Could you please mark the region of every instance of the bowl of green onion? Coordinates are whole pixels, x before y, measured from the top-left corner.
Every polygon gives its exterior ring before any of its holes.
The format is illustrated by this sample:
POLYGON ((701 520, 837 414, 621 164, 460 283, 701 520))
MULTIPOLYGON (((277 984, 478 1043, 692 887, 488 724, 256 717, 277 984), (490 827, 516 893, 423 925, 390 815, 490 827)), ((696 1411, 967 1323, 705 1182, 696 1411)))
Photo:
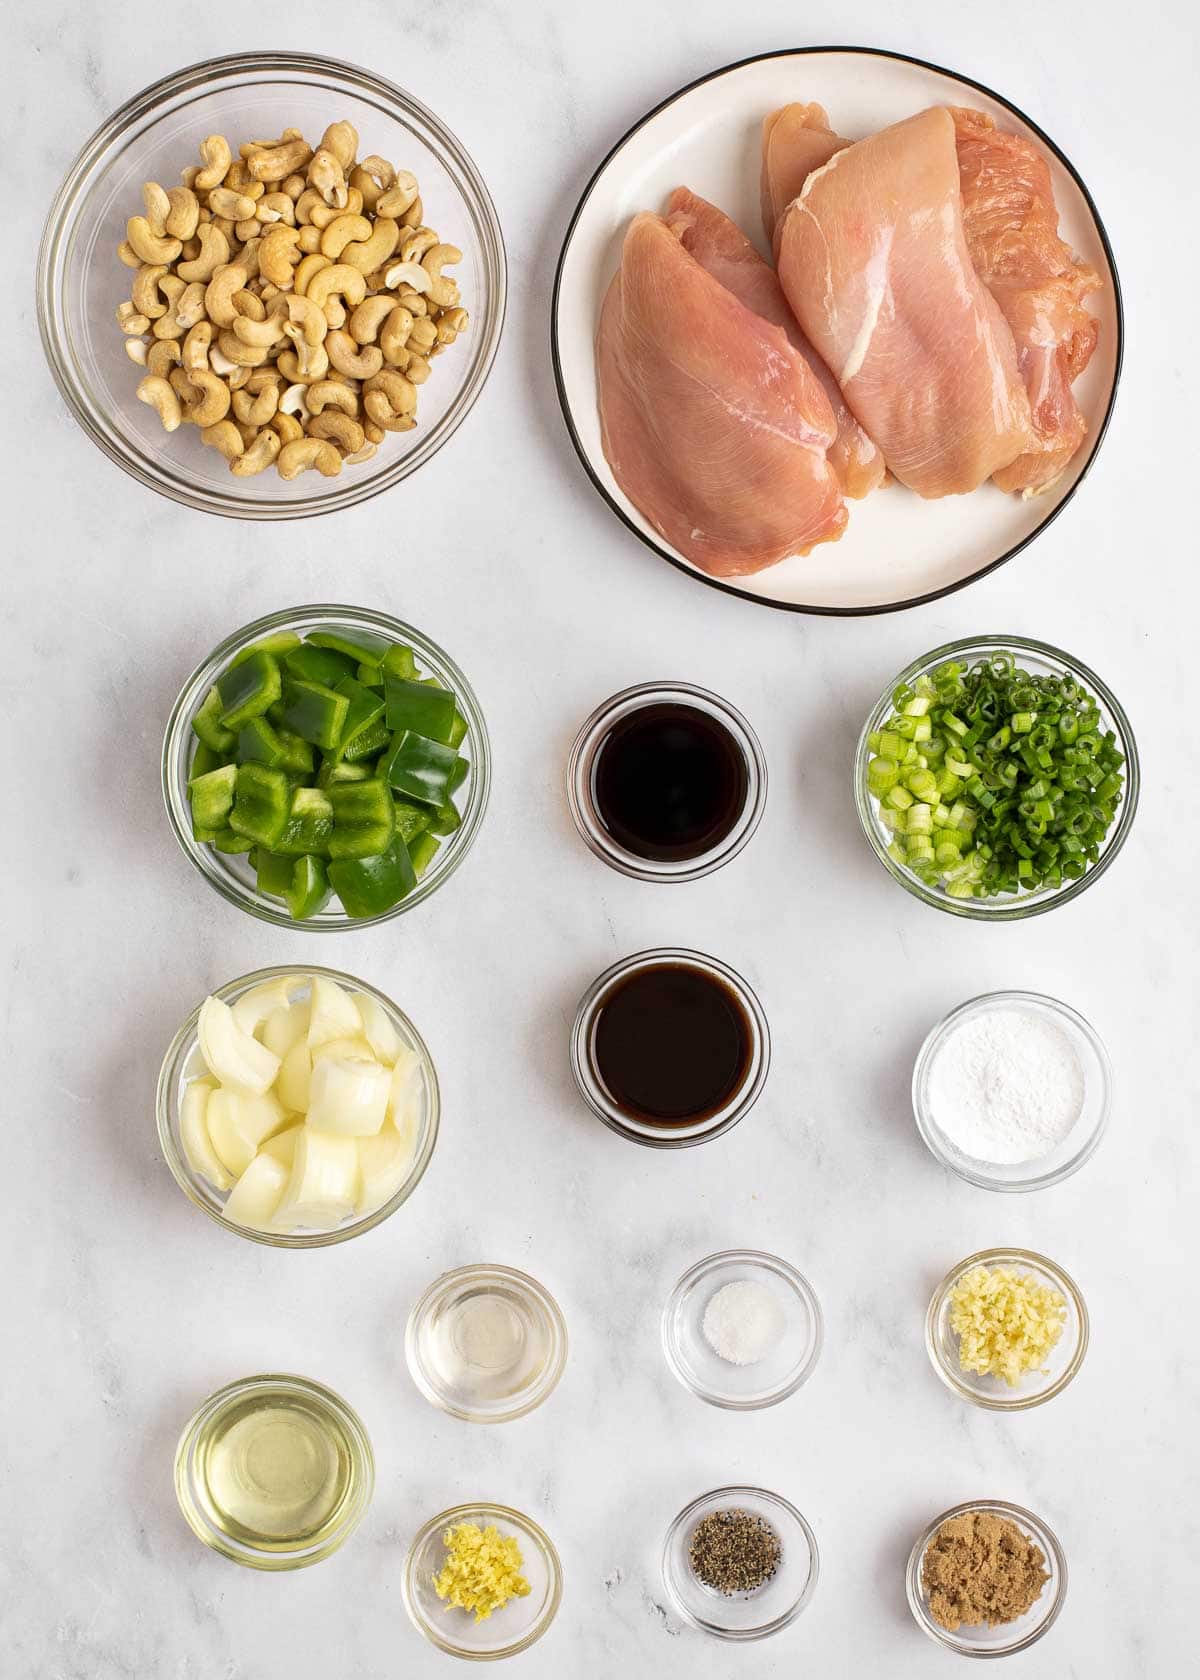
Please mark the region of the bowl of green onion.
POLYGON ((914 896, 951 913, 975 919, 1012 920, 1041 913, 1075 897, 1106 870, 1122 847, 1136 812, 1140 780, 1136 745, 1127 716, 1102 679, 1066 652, 1020 636, 979 636, 945 644, 910 664, 874 705, 857 744, 854 775, 855 801, 864 832, 884 867, 914 896))

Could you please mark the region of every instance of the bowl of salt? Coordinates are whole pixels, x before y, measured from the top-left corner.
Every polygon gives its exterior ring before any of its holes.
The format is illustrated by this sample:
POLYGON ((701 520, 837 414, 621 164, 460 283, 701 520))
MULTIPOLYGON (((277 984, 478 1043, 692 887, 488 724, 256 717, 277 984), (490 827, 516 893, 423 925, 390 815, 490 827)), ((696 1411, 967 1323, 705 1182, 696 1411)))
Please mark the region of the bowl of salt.
POLYGON ((811 1375, 820 1354, 823 1332, 820 1306, 811 1285, 792 1265, 776 1256, 753 1250, 728 1250, 706 1257, 683 1274, 667 1299, 662 1321, 662 1345, 668 1366, 683 1385, 704 1402, 729 1410, 754 1410, 773 1405, 793 1394, 811 1375))

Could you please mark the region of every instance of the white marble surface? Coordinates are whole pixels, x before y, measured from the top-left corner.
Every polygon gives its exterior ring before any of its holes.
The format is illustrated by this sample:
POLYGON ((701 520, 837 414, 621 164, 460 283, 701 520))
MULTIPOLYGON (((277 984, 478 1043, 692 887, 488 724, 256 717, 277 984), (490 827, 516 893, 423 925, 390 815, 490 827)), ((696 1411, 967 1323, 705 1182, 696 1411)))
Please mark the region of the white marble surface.
POLYGON ((1072 1582, 1059 1627, 1019 1664, 1027 1680, 1176 1680, 1191 1664, 1196 1547, 1196 932, 1195 559, 1187 492, 1197 445, 1189 337, 1197 253, 1189 166, 1195 62, 1182 0, 1139 10, 933 4, 900 10, 864 1, 632 4, 227 5, 157 10, 53 0, 7 15, 4 78, 11 298, 3 468, 17 523, 3 599, 5 729, 4 1162, 0 1668, 7 1680, 367 1680, 454 1672, 407 1624, 398 1587, 406 1541, 431 1511, 481 1494, 525 1506, 560 1544, 567 1590, 556 1626, 519 1667, 532 1680, 868 1674, 915 1680, 953 1667, 914 1628, 903 1600, 902 1563, 918 1525, 960 1498, 993 1494, 1035 1507, 1063 1538, 1072 1582), (1030 551, 972 590, 916 613, 870 621, 806 621, 717 596, 656 561, 614 523, 577 468, 559 420, 547 360, 547 305, 554 257, 571 205, 597 158, 639 113, 694 75, 743 54, 803 41, 867 41, 934 58, 1003 89, 1059 139, 1089 180, 1113 238, 1130 313, 1126 375, 1110 439, 1074 506, 1030 551), (338 519, 269 530, 191 516, 124 479, 86 440, 57 399, 36 344, 30 257, 48 196, 82 140, 116 104, 163 72, 240 44, 309 47, 359 59, 412 88, 460 133, 495 192, 512 259, 512 312, 493 382, 455 443, 385 504, 414 540, 402 555, 376 502, 338 519), (159 1057, 177 1022, 211 985, 264 963, 319 955, 305 935, 261 927, 217 900, 177 852, 160 809, 157 751, 179 681, 228 629, 276 606, 334 595, 394 610, 441 639, 471 672, 491 723, 497 766, 492 810, 471 859, 445 893, 403 922, 321 943, 319 956, 370 978, 414 1011, 445 1080, 443 1139, 419 1195, 380 1232, 336 1250, 279 1254, 228 1237, 184 1202, 156 1151, 152 1098, 159 1057), (1148 773, 1140 817, 1123 859, 1095 891, 1058 914, 1004 928, 962 924, 907 899, 870 857, 855 828, 846 767, 864 706, 909 656, 957 633, 1012 628, 1069 646, 1109 678, 1133 716, 1148 773), (1107 1038, 1120 1082, 1111 1136, 1079 1177, 1035 1198, 997 1198, 943 1175, 915 1137, 905 1085, 924 1030, 963 996, 1000 985, 1043 988, 1079 1006, 1107 1038), (563 761, 576 723, 613 688, 660 674, 711 683, 741 705, 762 734, 773 778, 764 827, 737 864, 697 885, 656 890, 611 874, 577 842, 561 792, 563 761), (580 1109, 566 1066, 566 1026, 585 983, 617 955, 671 941, 707 948, 745 971, 775 1027, 775 1068, 758 1110, 726 1140, 676 1157, 624 1146, 580 1109), (312 1374, 343 1392, 370 1426, 380 1467, 376 1500, 354 1542, 320 1568, 274 1579, 238 1570, 196 1544, 173 1504, 171 1450, 189 1409, 225 1380, 271 1366, 312 1374), (1047 1250, 1079 1278, 1093 1312, 1094 1346, 1075 1386, 1050 1406, 1006 1421, 964 1408, 939 1386, 922 1351, 922 1311, 935 1278, 973 1247, 1014 1240, 1047 1250), (812 1278, 827 1313, 827 1351, 808 1389, 766 1415, 728 1416, 698 1404, 670 1378, 658 1349, 658 1310, 678 1272, 710 1249, 742 1243, 778 1250, 812 1278), (440 1268, 485 1257, 532 1269, 562 1300, 573 1338, 567 1378, 540 1414, 490 1432, 441 1418, 412 1389, 400 1345, 408 1305, 440 1268), (664 1609, 657 1550, 668 1519, 697 1492, 739 1478, 779 1489, 802 1507, 820 1538, 823 1577, 809 1611, 781 1638, 738 1651, 703 1640, 664 1609))

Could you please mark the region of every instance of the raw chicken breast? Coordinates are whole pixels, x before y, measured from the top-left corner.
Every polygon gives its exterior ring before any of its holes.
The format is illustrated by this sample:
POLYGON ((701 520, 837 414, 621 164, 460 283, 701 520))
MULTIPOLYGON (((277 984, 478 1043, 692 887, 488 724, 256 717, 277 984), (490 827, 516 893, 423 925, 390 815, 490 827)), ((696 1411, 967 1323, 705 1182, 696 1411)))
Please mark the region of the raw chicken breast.
POLYGON ((969 108, 951 111, 955 123, 966 242, 974 267, 1000 307, 1012 331, 1032 413, 1033 445, 993 476, 1000 487, 1032 496, 1051 487, 1082 443, 1087 428, 1070 385, 1089 362, 1100 330, 1083 301, 1102 284, 1100 274, 1076 257, 1058 235, 1058 217, 1048 165, 1033 142, 997 129, 991 116, 969 108))
POLYGON ((818 380, 781 329, 744 305, 689 254, 676 232, 655 214, 637 214, 624 240, 621 265, 604 300, 597 339, 597 368, 603 449, 619 486, 667 542, 703 570, 718 577, 750 574, 841 535, 848 517, 827 451, 836 436, 832 410, 818 380))
POLYGON ((776 232, 782 215, 794 198, 798 197, 810 173, 826 164, 834 154, 851 143, 832 132, 825 109, 819 104, 792 103, 764 118, 762 137, 761 206, 764 231, 778 259, 776 232))
POLYGON ((820 381, 833 410, 837 433, 828 453, 844 494, 856 499, 864 497, 881 482, 887 470, 882 454, 853 417, 831 372, 804 335, 783 294, 777 275, 735 223, 715 206, 680 186, 669 199, 667 222, 686 249, 709 273, 758 315, 780 327, 820 381))
POLYGON ((1030 409, 1011 331, 970 261, 963 230, 954 123, 948 111, 935 107, 842 150, 812 174, 784 214, 780 231, 779 278, 804 331, 834 372, 851 411, 878 445, 895 476, 926 499, 971 491, 1031 447, 1030 409))

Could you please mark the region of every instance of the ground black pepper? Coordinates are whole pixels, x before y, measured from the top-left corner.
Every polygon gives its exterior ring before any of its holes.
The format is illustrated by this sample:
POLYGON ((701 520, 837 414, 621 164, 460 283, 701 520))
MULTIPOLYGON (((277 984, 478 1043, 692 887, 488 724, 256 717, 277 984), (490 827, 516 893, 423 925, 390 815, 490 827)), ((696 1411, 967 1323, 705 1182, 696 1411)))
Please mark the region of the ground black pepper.
POLYGON ((728 1508, 712 1512, 698 1524, 691 1537, 689 1559, 693 1572, 702 1583, 727 1596, 757 1590, 776 1573, 781 1554, 781 1544, 776 1531, 761 1517, 742 1508, 728 1508))

